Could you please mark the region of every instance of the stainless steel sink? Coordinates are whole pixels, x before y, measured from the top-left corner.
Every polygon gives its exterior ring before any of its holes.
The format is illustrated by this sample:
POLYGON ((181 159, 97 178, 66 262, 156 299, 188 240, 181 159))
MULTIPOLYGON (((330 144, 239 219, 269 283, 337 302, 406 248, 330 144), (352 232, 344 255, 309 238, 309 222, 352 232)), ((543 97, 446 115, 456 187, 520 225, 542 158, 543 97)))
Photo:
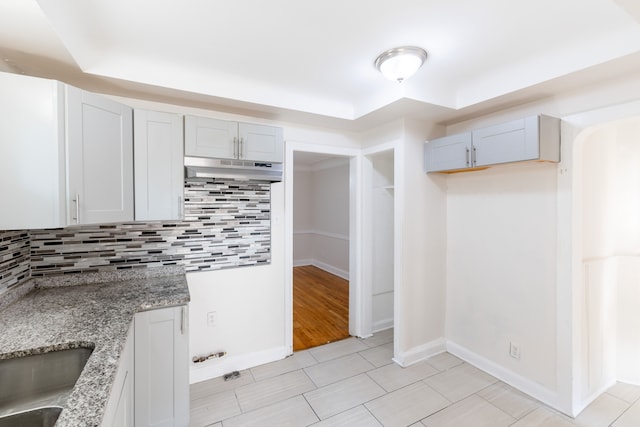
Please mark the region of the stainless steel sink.
MULTIPOLYGON (((75 384, 92 352, 91 348, 77 348, 66 350, 54 351, 46 353, 0 360, 0 417, 9 415, 29 419, 35 418, 42 420, 51 418, 54 413, 56 419, 65 401, 75 384)), ((29 426, 36 426, 49 425, 38 422, 34 424, 16 421, 12 424, 2 424, 6 418, 0 418, 0 426, 8 425, 29 426)))
POLYGON ((60 407, 43 407, 1 417, 0 418, 0 427, 53 427, 55 424, 59 415, 62 410, 60 407))

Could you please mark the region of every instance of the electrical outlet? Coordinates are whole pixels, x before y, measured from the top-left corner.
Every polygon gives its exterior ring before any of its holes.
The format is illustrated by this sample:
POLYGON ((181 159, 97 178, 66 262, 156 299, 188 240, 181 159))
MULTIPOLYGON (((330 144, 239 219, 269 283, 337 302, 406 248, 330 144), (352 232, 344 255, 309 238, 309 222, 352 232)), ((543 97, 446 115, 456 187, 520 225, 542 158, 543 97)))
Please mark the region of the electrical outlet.
POLYGON ((210 327, 215 327, 217 322, 217 311, 207 312, 207 326, 210 327))
POLYGON ((510 342, 510 346, 509 351, 510 356, 516 359, 520 359, 521 355, 521 350, 519 345, 513 342, 510 342))

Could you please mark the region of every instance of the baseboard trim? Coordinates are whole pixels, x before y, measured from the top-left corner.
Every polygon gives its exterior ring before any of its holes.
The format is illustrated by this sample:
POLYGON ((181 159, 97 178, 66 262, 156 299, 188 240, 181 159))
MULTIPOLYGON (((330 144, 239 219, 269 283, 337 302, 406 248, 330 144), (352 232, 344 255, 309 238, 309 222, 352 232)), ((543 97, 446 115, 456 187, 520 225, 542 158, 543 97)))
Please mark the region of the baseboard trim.
POLYGON ((401 353, 393 358, 393 361, 403 367, 406 367, 429 358, 446 351, 446 343, 444 338, 439 338, 427 343, 413 348, 401 353))
POLYGON ((600 395, 616 384, 617 380, 613 379, 598 390, 587 397, 573 404, 573 412, 572 416, 576 416, 579 414, 598 398, 600 395))
POLYGON ((300 259, 296 260, 293 260, 293 266, 295 267, 304 266, 313 265, 314 261, 311 259, 300 259))
POLYGON ((632 375, 634 376, 618 376, 616 377, 616 381, 622 382, 633 385, 638 386, 640 386, 640 381, 637 375, 632 375))
POLYGON ((446 350, 457 357, 491 375, 525 393, 539 400, 549 406, 562 412, 566 412, 566 408, 562 408, 560 396, 554 391, 547 388, 536 382, 521 376, 488 359, 485 358, 470 350, 451 341, 447 341, 446 346, 446 350))
POLYGON ((287 347, 277 347, 271 349, 234 356, 228 356, 218 359, 213 359, 197 364, 191 362, 190 369, 190 384, 192 384, 210 379, 219 377, 230 372, 243 370, 268 363, 283 359, 292 353, 287 347))
POLYGON ((312 265, 325 271, 335 275, 345 280, 349 280, 349 272, 330 265, 315 259, 302 259, 298 260, 293 260, 293 267, 312 265))
POLYGON ((373 333, 375 333, 392 328, 394 324, 394 319, 392 318, 387 318, 389 319, 384 319, 377 321, 376 320, 373 324, 373 333))
POLYGON ((349 241, 349 235, 345 235, 336 233, 333 233, 316 230, 299 230, 297 231, 293 231, 293 235, 313 235, 345 241, 349 241))

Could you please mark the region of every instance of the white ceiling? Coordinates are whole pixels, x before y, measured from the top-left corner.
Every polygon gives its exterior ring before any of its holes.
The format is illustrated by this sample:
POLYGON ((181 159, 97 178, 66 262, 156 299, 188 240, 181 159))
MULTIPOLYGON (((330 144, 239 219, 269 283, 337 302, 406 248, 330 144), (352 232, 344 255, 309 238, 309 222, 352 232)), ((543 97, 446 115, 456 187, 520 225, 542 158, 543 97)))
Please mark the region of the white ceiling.
POLYGON ((497 105, 522 101, 597 80, 640 71, 640 8, 638 0, 393 0, 334 0, 312 1, 286 0, 226 0, 1 0, 0 5, 0 48, 5 70, 56 78, 91 90, 280 119, 356 129, 404 116, 415 116, 442 122, 497 105), (384 80, 372 63, 383 50, 404 45, 416 45, 425 48, 430 56, 418 74, 402 84, 384 80))

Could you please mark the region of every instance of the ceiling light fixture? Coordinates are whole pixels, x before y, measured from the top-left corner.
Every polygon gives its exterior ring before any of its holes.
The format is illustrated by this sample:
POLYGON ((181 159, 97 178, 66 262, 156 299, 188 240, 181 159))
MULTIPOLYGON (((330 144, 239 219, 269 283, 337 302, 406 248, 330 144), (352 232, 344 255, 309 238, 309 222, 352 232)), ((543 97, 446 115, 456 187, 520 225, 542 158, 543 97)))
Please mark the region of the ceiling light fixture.
POLYGON ((379 55, 375 61, 376 68, 387 78, 400 83, 412 76, 420 68, 427 58, 427 54, 425 50, 421 48, 413 46, 404 46, 390 49, 379 55))

